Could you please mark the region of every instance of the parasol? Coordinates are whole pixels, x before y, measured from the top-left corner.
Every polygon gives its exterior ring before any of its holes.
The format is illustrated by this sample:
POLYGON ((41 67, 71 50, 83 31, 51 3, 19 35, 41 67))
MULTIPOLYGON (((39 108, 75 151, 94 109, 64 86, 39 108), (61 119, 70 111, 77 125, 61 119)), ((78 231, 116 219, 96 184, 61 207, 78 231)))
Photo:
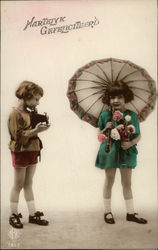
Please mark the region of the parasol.
POLYGON ((152 111, 154 109, 156 100, 156 83, 147 72, 146 70, 139 66, 127 60, 116 59, 112 58, 106 58, 108 59, 95 60, 78 69, 69 81, 67 96, 70 102, 70 106, 73 111, 77 114, 79 118, 87 122, 95 127, 98 127, 98 120, 101 113, 108 106, 102 102, 102 98, 107 88, 112 84, 116 82, 120 81, 128 85, 128 86, 132 91, 134 95, 134 100, 126 104, 126 108, 131 110, 137 113, 138 118, 140 122, 144 121, 152 111))

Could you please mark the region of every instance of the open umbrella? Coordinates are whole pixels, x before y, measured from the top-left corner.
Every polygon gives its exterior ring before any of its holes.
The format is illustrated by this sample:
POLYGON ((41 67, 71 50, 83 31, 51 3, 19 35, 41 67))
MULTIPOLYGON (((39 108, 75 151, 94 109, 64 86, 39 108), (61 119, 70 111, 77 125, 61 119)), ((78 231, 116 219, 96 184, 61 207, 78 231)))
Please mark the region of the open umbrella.
POLYGON ((138 118, 140 122, 144 121, 154 108, 156 100, 156 83, 147 72, 146 70, 135 64, 127 60, 116 59, 112 58, 108 58, 106 59, 96 60, 89 63, 77 70, 69 81, 67 96, 70 102, 70 107, 79 117, 81 119, 96 127, 98 126, 98 121, 100 113, 108 106, 102 102, 102 98, 106 89, 115 82, 120 81, 126 83, 131 90, 132 90, 134 94, 134 98, 131 102, 126 104, 126 108, 131 110, 137 113, 138 118))

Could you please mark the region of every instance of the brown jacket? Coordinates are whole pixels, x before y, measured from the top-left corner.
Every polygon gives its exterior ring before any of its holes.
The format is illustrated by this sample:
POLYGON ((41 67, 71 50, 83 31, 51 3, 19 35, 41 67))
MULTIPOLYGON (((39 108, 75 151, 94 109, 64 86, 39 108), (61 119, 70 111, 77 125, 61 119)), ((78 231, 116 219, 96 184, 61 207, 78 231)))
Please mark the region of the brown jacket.
POLYGON ((8 127, 11 138, 9 145, 9 149, 14 152, 31 151, 40 151, 41 147, 41 143, 40 139, 36 136, 33 137, 29 137, 30 131, 32 129, 31 126, 30 117, 28 112, 22 111, 17 108, 13 108, 13 109, 9 117, 8 123, 8 127))

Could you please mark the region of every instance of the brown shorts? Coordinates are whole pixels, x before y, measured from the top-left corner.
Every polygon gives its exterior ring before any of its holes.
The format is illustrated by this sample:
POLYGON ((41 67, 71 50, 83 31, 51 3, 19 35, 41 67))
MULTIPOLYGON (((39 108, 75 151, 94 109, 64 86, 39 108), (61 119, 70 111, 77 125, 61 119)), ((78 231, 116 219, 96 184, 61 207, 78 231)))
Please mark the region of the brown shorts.
POLYGON ((27 167, 27 166, 36 164, 38 161, 38 156, 40 155, 40 151, 25 151, 23 152, 11 152, 12 159, 12 163, 13 167, 18 168, 27 167))

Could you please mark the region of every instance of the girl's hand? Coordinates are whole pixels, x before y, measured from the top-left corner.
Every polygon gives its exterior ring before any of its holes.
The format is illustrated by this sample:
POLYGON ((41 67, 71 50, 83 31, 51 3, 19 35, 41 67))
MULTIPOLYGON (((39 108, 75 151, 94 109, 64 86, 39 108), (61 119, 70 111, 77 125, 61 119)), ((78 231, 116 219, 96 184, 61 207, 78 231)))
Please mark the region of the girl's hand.
POLYGON ((49 122, 49 117, 46 112, 44 112, 47 119, 49 122))
POLYGON ((106 132, 108 128, 109 129, 112 129, 114 127, 112 122, 107 122, 106 125, 106 127, 98 133, 102 133, 101 134, 106 132))
POLYGON ((36 132, 39 133, 47 130, 50 126, 50 124, 48 124, 38 123, 35 128, 36 132))
POLYGON ((107 122, 106 125, 106 129, 110 128, 111 130, 113 127, 113 123, 111 122, 107 122))
POLYGON ((121 146, 123 150, 126 150, 132 146, 132 145, 131 141, 127 141, 129 142, 121 142, 121 146))

